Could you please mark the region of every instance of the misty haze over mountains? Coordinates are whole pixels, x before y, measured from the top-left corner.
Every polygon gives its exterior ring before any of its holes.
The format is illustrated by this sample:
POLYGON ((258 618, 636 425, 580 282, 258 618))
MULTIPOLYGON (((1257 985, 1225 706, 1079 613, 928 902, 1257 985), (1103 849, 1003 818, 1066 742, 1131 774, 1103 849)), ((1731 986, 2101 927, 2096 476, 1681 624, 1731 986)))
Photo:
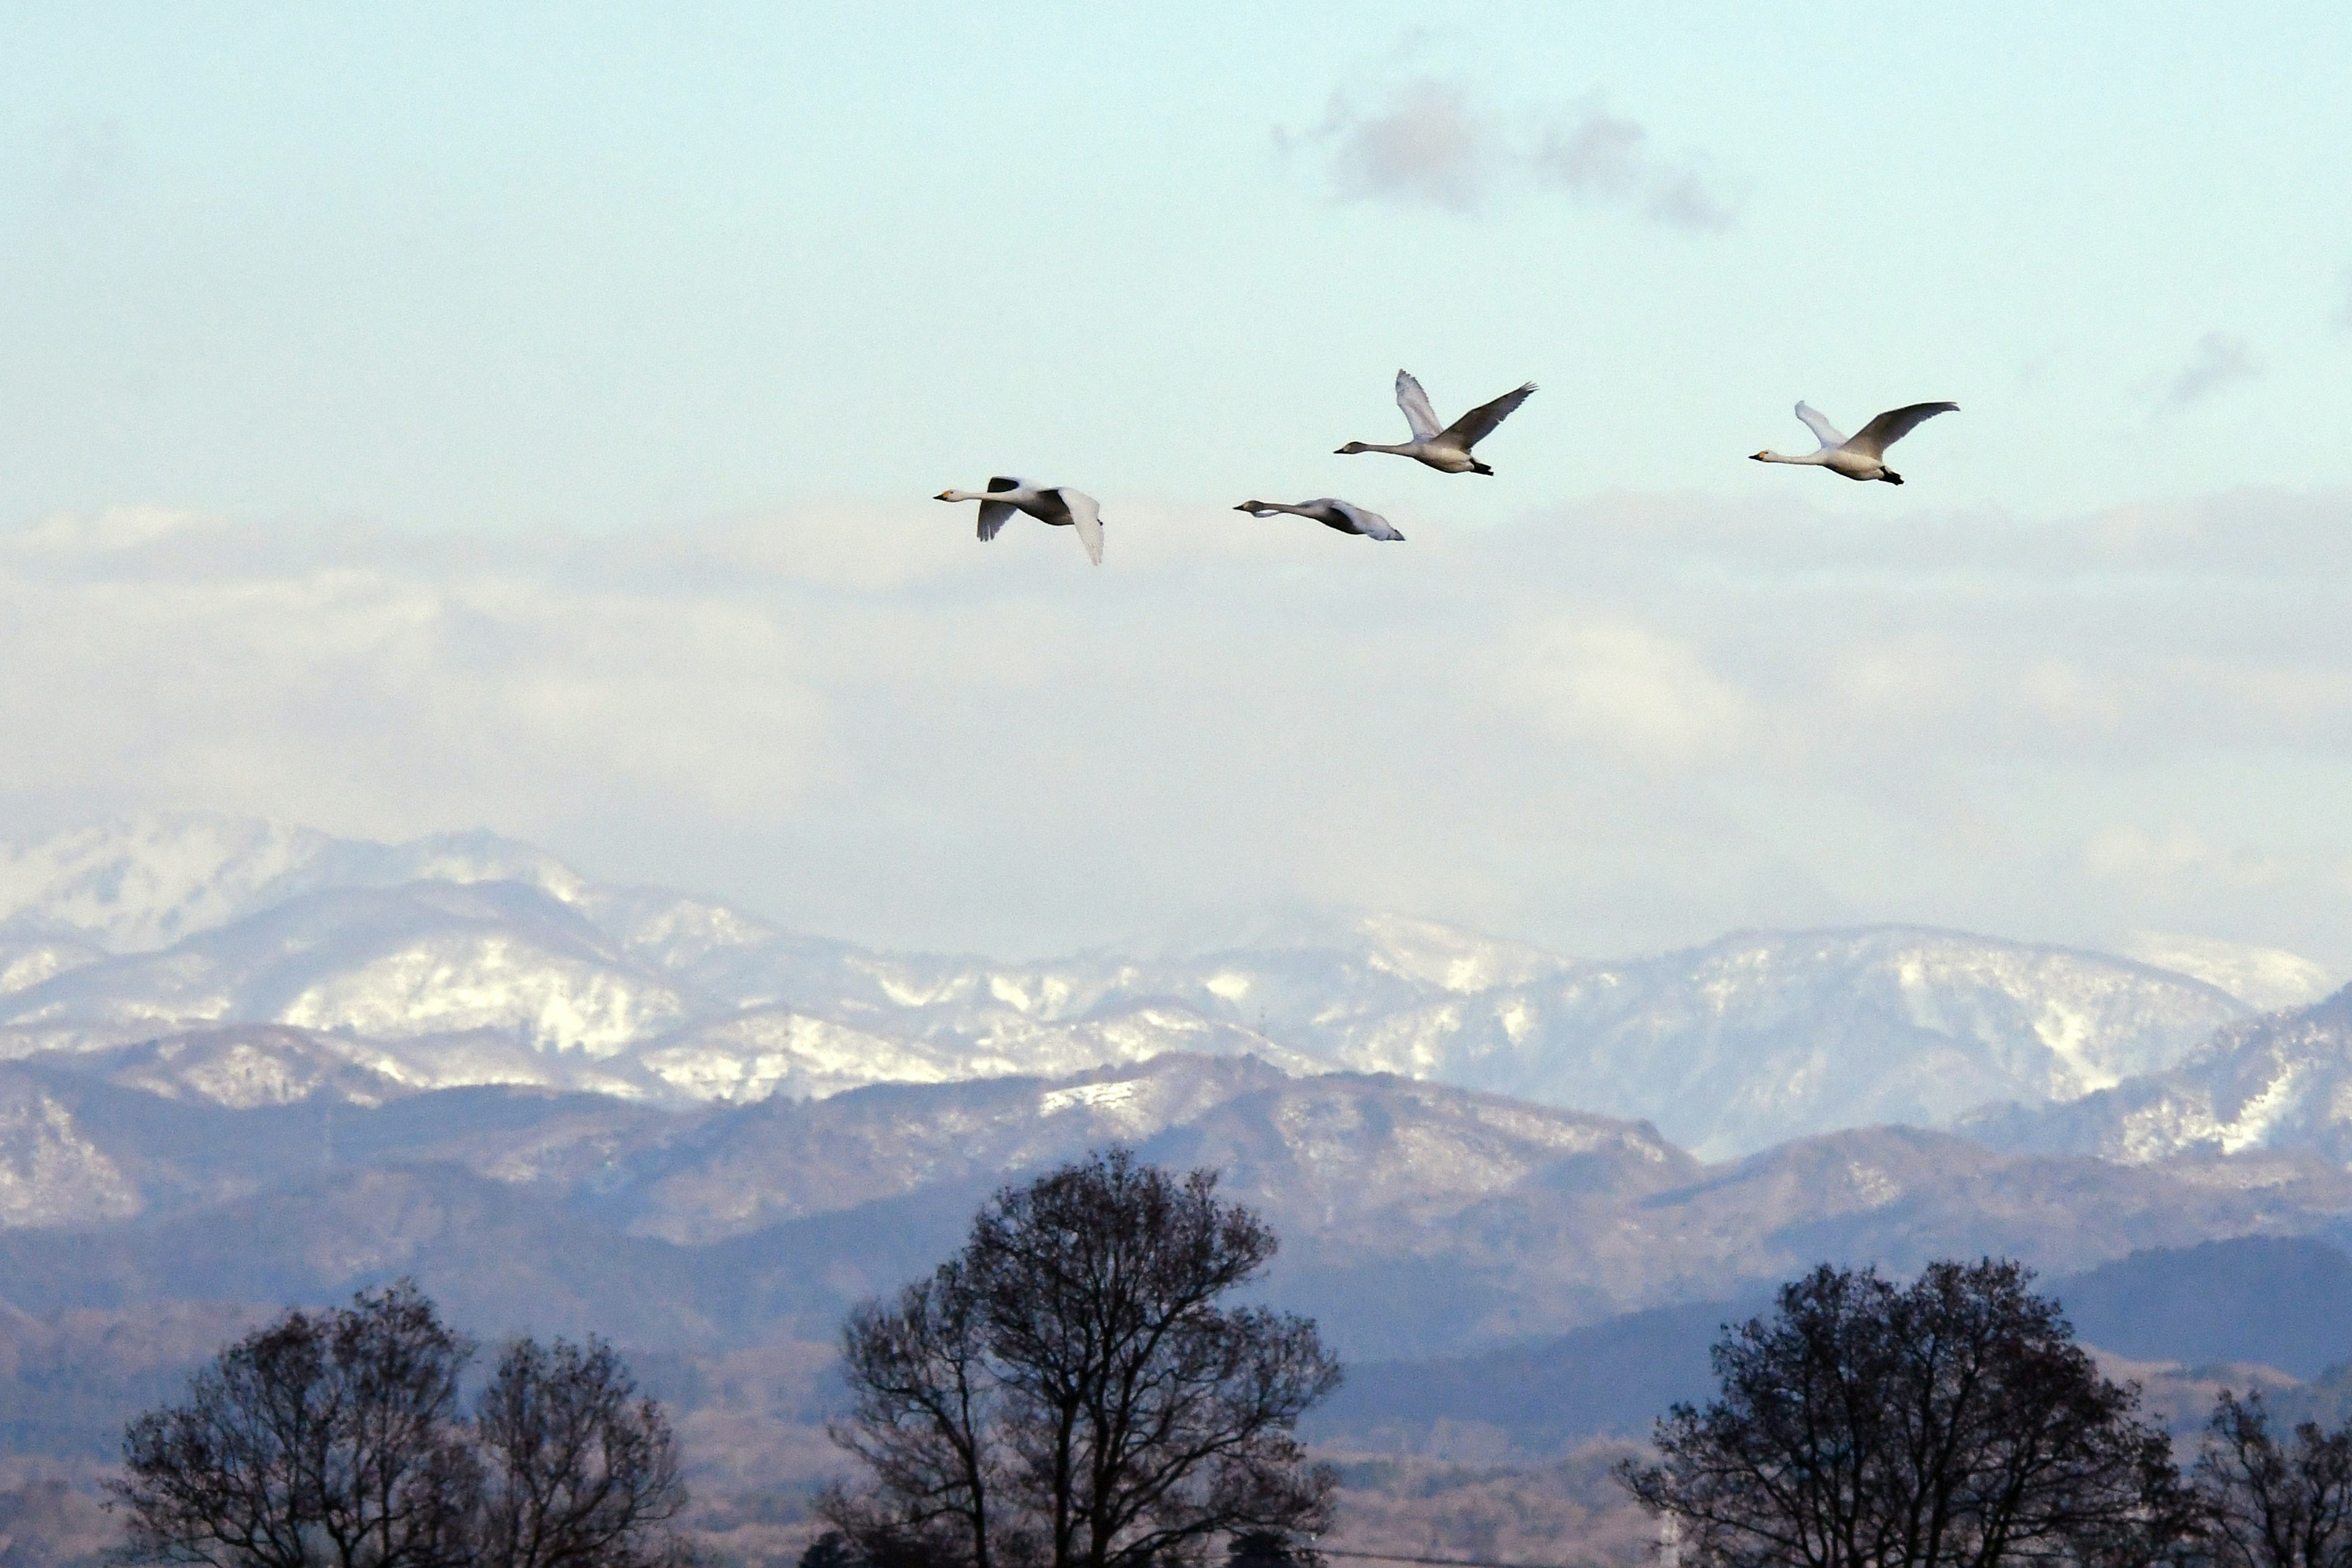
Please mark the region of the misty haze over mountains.
MULTIPOLYGON (((1692 951, 1629 960, 1579 960, 1395 914, 1292 918, 1217 942, 1025 963, 879 952, 790 931, 691 895, 602 885, 532 847, 476 833, 374 846, 257 821, 144 817, 0 850, 0 1334, 19 1366, 19 1409, 0 1423, 16 1451, 102 1451, 128 1398, 262 1312, 413 1273, 472 1330, 609 1333, 673 1370, 784 1348, 814 1367, 848 1303, 929 1268, 1003 1179, 1118 1141, 1171 1165, 1211 1165, 1285 1237, 1268 1294, 1317 1317, 1350 1358, 1407 1358, 1412 1370, 1368 1377, 1328 1429, 1371 1433, 1429 1419, 1430 1389, 1464 1389, 1459 1419, 1505 1384, 1570 1388, 1529 1441, 1625 1426, 1658 1389, 1558 1382, 1596 1356, 1686 1370, 1721 1317, 1822 1258, 1910 1269, 1936 1256, 2015 1255, 2054 1279, 2243 1237, 2316 1249, 2271 1295, 2322 1290, 2352 1221, 2352 1001, 2294 955, 2153 937, 2125 957, 1908 927, 1736 934, 1692 951)), ((2300 1320, 2240 1349, 2313 1361, 2333 1330, 2300 1320)), ((2146 1354, 2171 1331, 2118 1308, 2112 1331, 2146 1354)), ((784 1423, 818 1418, 807 1373, 784 1423)), ((688 1427, 709 1414, 687 1377, 688 1427)))

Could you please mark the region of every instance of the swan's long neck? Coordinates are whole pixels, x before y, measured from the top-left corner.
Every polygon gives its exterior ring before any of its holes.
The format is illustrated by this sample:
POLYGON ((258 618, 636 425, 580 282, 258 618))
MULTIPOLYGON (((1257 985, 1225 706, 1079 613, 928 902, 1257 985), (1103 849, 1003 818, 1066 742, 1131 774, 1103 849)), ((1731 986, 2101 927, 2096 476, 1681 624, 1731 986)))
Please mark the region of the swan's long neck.
POLYGON ((1020 491, 971 492, 955 489, 951 489, 944 493, 942 499, 951 502, 1003 500, 1011 500, 1020 491))
POLYGON ((1818 466, 1825 461, 1825 454, 1822 452, 1800 456, 1785 455, 1766 449, 1755 455, 1755 460, 1775 463, 1818 466))
POLYGON ((1313 515, 1308 509, 1297 505, 1251 500, 1241 509, 1257 515, 1282 513, 1305 516, 1313 515))

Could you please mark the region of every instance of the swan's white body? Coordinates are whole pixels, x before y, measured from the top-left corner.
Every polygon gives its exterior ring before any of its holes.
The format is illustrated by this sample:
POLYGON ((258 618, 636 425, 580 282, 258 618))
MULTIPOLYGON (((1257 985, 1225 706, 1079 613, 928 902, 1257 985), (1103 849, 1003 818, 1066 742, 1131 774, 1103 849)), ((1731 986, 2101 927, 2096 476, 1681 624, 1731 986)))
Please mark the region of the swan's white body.
POLYGON ((1102 528, 1097 501, 1087 495, 1066 487, 1046 487, 1013 478, 992 477, 986 492, 943 491, 936 499, 948 502, 979 501, 978 538, 984 542, 992 541, 1004 524, 1017 510, 1052 526, 1074 526, 1093 564, 1099 565, 1103 558, 1102 528))
POLYGON ((1815 453, 1799 456, 1784 455, 1767 450, 1751 455, 1754 461, 1822 467, 1851 479, 1903 484, 1903 478, 1885 466, 1885 450, 1930 416, 1958 410, 1958 405, 1949 402, 1921 403, 1882 413, 1849 439, 1808 405, 1801 401, 1795 407, 1796 416, 1814 433, 1821 446, 1815 453))
POLYGON ((1414 439, 1403 444, 1370 444, 1351 441, 1337 450, 1340 456, 1371 451, 1408 457, 1443 472, 1492 474, 1493 469, 1471 457, 1471 449, 1538 389, 1531 382, 1467 413, 1451 426, 1441 428, 1426 394, 1414 377, 1401 369, 1396 381, 1396 400, 1406 416, 1414 439))
POLYGON ((1284 513, 1307 518, 1341 532, 1358 535, 1379 541, 1402 542, 1406 537, 1381 515, 1337 498, 1320 497, 1296 504, 1272 503, 1253 500, 1234 508, 1259 518, 1284 513))

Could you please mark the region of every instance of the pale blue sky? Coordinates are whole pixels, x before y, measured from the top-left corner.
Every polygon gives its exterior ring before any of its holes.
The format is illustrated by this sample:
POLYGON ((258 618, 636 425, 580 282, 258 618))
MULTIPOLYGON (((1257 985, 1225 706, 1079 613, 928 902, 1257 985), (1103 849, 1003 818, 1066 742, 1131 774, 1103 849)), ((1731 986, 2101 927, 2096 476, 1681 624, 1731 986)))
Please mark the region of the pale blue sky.
POLYGON ((0 149, 7 174, 0 272, 0 517, 140 500, 268 516, 360 516, 416 530, 652 526, 823 498, 916 498, 1012 466, 1087 486, 1105 499, 1213 504, 1238 491, 1359 489, 1393 508, 1486 521, 1612 488, 1751 493, 1822 481, 1741 465, 1758 446, 1804 447, 1788 405, 1802 395, 1853 426, 1885 405, 1951 396, 1966 407, 1903 453, 1919 490, 1822 497, 1885 512, 1901 499, 2044 513, 2251 484, 2344 484, 2352 298, 2352 95, 2340 90, 2352 30, 2342 7, 1306 6, 15 6, 0 149), (1486 199, 1469 211, 1334 195, 1332 106, 1373 121, 1427 78, 1494 128, 1486 199), (1500 167, 1528 139, 1597 99, 1662 166, 1694 173, 1730 216, 1715 232, 1652 222, 1633 200, 1580 202, 1500 167), (1388 378, 1405 363, 1452 409, 1533 376, 1545 389, 1490 448, 1503 479, 1484 488, 1327 456, 1341 440, 1394 438, 1388 378), (2222 374, 2201 397, 2170 395, 2213 338, 2222 374))
POLYGON ((1333 6, 6 6, 0 117, 0 657, 19 678, 0 692, 0 837, 120 808, 257 810, 380 837, 480 825, 541 840, 595 872, 695 884, 802 923, 870 939, 1036 951, 1257 900, 1371 902, 1612 953, 1790 921, 1914 919, 2084 942, 2147 925, 2301 947, 2351 971, 2352 440, 2351 18, 2339 7, 1364 5, 1333 6), (1544 389, 1482 448, 1497 478, 1451 478, 1332 447, 1402 435, 1389 382, 1403 364, 1448 414, 1531 378, 1544 389), (1110 520, 1107 566, 1025 522, 984 552, 933 492, 1010 470, 1090 489, 1110 520), (1896 449, 1903 490, 1746 462, 1759 446, 1803 450, 1800 395, 1850 426, 1904 401, 1960 401, 1896 449), (1235 516, 1234 500, 1326 493, 1386 511, 1411 538, 1392 548, 1235 516))

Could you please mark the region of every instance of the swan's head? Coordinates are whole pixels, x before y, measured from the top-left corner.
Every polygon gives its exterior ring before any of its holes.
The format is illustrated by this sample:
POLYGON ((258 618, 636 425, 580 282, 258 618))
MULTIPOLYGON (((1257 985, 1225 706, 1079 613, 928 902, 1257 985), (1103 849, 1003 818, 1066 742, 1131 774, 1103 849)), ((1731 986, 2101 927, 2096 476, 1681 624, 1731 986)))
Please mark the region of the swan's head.
POLYGON ((1337 449, 1335 455, 1354 455, 1361 453, 1369 449, 1365 444, 1359 441, 1352 441, 1337 449))
POLYGON ((943 501, 951 501, 956 499, 954 490, 943 490, 933 499, 943 501))
POLYGON ((1769 458, 1769 453, 1768 448, 1750 455, 1750 460, 1762 461, 1768 461, 1769 458))

